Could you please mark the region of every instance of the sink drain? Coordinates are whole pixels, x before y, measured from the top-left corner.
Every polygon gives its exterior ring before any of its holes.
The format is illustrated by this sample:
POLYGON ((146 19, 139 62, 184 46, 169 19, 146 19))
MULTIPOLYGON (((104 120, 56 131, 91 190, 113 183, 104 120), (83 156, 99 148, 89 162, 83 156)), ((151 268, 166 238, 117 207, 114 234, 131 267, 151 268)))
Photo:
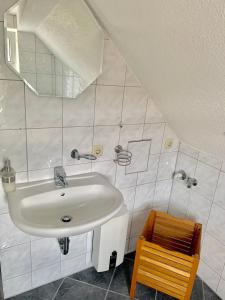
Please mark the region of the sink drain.
POLYGON ((66 215, 62 217, 61 220, 62 222, 67 223, 71 221, 72 219, 72 217, 68 215, 66 215))

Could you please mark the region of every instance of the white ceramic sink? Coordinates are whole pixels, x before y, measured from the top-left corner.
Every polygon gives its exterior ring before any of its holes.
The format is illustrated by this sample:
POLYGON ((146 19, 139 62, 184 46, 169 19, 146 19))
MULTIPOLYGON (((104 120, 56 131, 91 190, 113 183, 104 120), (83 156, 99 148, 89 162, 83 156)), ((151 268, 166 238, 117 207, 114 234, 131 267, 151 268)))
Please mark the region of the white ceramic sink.
POLYGON ((46 180, 17 185, 16 191, 8 194, 9 208, 10 215, 15 225, 23 231, 32 235, 51 237, 65 237, 80 234, 89 231, 106 222, 114 216, 120 210, 123 205, 123 198, 121 193, 113 186, 109 182, 105 177, 97 173, 88 173, 83 175, 67 176, 68 187, 62 188, 57 188, 53 180, 46 180), (61 219, 65 216, 71 217, 71 221, 65 223, 61 219))

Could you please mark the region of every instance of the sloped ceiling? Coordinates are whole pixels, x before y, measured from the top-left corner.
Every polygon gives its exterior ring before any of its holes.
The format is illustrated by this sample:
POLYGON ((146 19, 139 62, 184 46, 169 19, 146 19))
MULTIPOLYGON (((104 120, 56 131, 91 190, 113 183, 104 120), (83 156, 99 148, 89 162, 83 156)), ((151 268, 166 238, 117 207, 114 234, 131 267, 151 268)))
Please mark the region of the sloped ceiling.
POLYGON ((156 104, 177 134, 184 141, 201 150, 215 154, 225 159, 225 31, 225 0, 219 0, 113 0, 86 0, 99 20, 108 32, 127 61, 139 79, 148 90, 156 104))

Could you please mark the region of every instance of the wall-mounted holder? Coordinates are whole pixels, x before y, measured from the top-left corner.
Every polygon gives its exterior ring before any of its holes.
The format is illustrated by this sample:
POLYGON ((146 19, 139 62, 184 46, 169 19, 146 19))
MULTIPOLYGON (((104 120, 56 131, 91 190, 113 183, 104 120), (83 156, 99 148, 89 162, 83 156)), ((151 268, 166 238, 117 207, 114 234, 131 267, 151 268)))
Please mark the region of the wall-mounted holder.
POLYGON ((175 171, 172 176, 173 179, 184 181, 187 187, 187 188, 191 188, 193 186, 197 186, 198 182, 197 179, 187 176, 186 172, 183 170, 178 170, 180 171, 175 171))
POLYGON ((82 158, 89 160, 95 160, 98 158, 93 154, 84 153, 86 154, 80 154, 78 150, 77 149, 73 149, 71 152, 71 158, 79 160, 82 158))
POLYGON ((118 163, 119 166, 127 166, 131 164, 132 154, 130 151, 123 149, 124 148, 120 145, 118 145, 115 147, 116 159, 115 157, 114 162, 118 163))

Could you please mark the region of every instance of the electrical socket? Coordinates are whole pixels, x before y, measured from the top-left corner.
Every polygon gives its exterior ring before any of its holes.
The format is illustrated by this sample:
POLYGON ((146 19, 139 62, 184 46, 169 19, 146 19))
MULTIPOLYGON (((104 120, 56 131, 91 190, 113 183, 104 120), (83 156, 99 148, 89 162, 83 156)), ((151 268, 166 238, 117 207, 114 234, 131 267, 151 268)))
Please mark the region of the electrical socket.
POLYGON ((172 148, 173 144, 173 139, 172 138, 168 138, 165 140, 164 147, 165 149, 169 149, 172 148))
POLYGON ((103 145, 93 145, 93 149, 92 152, 94 155, 98 157, 103 155, 103 145))

